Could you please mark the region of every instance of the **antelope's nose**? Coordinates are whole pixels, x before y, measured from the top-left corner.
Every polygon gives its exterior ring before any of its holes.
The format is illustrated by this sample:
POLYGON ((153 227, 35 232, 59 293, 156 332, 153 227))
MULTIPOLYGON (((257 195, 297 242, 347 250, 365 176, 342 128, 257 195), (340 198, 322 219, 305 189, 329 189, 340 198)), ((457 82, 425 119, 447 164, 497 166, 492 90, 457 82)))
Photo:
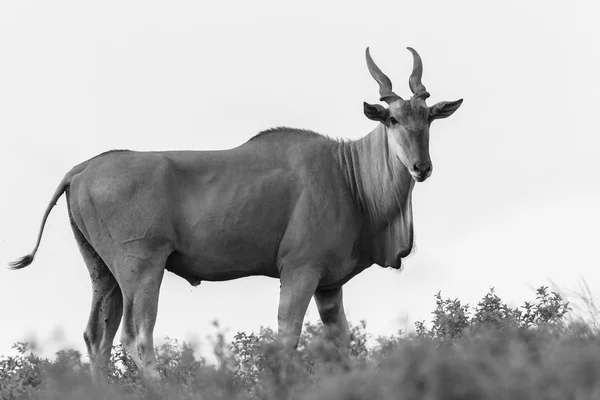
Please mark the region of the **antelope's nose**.
POLYGON ((425 179, 426 178, 430 175, 432 168, 431 163, 429 162, 422 162, 420 163, 415 163, 413 166, 413 170, 421 179, 425 179))

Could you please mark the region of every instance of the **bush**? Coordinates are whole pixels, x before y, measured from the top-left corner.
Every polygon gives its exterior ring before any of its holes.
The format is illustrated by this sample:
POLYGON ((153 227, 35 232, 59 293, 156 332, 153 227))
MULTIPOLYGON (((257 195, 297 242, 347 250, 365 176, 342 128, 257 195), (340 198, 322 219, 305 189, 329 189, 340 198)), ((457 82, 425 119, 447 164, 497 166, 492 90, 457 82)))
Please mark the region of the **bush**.
POLYGON ((536 289, 536 303, 531 303, 526 301, 523 306, 512 309, 499 298, 492 287, 472 311, 469 305, 462 305, 459 299, 443 299, 440 292, 436 294, 436 308, 433 312, 432 328, 426 329, 424 320, 416 322, 416 337, 434 339, 441 342, 452 342, 465 334, 471 335, 478 332, 491 330, 497 334, 507 331, 511 332, 517 329, 542 328, 551 330, 563 327, 565 323, 565 316, 570 310, 569 303, 564 301, 561 295, 553 291, 549 293, 547 285, 536 289))
POLYGON ((162 381, 155 393, 144 388, 136 367, 120 345, 114 346, 109 369, 109 381, 113 384, 108 392, 100 393, 90 382, 88 365, 77 351, 62 350, 53 361, 36 357, 25 342, 16 344, 17 356, 0 358, 0 399, 50 398, 55 399, 97 398, 136 399, 156 395, 170 399, 418 399, 510 399, 517 398, 538 399, 600 398, 600 339, 595 329, 583 323, 566 323, 565 319, 570 307, 559 294, 540 286, 535 301, 512 309, 491 289, 474 308, 463 304, 457 299, 444 299, 440 293, 435 295, 436 304, 430 328, 422 321, 416 323, 416 332, 409 335, 399 332, 395 335, 377 338, 374 346, 369 346, 365 320, 351 327, 351 341, 348 348, 340 349, 323 340, 323 327, 319 324, 305 324, 298 351, 286 351, 270 328, 263 328, 257 333, 238 332, 230 345, 218 334, 213 345, 217 363, 213 365, 195 357, 193 345, 172 338, 156 349, 158 368, 162 381))

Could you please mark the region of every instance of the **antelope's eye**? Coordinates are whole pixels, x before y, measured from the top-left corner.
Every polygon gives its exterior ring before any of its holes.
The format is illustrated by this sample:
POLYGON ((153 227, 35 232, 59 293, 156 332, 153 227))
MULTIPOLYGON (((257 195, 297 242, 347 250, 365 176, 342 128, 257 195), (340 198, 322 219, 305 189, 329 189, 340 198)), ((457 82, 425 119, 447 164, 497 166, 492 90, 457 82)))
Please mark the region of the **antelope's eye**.
POLYGON ((397 124, 398 122, 394 117, 390 117, 390 123, 393 125, 397 124))

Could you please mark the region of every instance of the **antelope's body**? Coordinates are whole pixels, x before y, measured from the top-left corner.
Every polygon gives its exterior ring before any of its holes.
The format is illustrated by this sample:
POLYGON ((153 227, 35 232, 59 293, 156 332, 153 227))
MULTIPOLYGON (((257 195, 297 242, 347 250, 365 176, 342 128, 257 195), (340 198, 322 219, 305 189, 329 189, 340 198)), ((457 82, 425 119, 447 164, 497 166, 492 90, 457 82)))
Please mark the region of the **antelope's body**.
POLYGON ((202 281, 222 281, 256 275, 280 278, 281 286, 278 320, 280 333, 296 346, 307 306, 313 295, 329 337, 343 343, 348 339, 348 328, 342 302, 342 284, 372 264, 400 268, 402 260, 412 249, 413 233, 411 195, 415 183, 425 180, 431 172, 428 146, 430 121, 450 115, 462 102, 440 103, 430 108, 424 104, 428 94, 420 81, 421 61, 414 50, 415 64, 411 84, 415 96, 406 102, 391 91, 391 84, 372 61, 367 51, 369 70, 380 85, 380 94, 390 108, 365 104, 365 115, 381 123, 370 133, 358 141, 335 141, 310 131, 282 128, 265 131, 237 148, 221 151, 140 152, 116 151, 105 153, 75 167, 64 177, 45 213, 35 250, 12 266, 20 269, 31 263, 39 245, 45 221, 55 202, 65 191, 73 231, 91 277, 94 290, 90 317, 84 335, 90 356, 94 381, 106 381, 106 368, 114 336, 122 319, 122 342, 146 377, 157 378, 152 338, 160 286, 165 268, 197 286, 202 281))

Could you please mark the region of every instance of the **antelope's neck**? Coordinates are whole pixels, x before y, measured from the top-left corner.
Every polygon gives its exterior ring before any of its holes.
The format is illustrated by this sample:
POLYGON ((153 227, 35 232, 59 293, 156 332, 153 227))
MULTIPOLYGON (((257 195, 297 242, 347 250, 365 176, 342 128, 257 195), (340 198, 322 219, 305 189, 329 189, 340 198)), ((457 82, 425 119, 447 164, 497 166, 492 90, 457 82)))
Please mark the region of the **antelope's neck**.
POLYGON ((391 151, 384 125, 380 125, 366 136, 358 140, 340 143, 339 157, 341 166, 357 206, 369 220, 373 227, 380 226, 393 219, 410 208, 410 198, 414 184, 412 177, 407 169, 391 151))

